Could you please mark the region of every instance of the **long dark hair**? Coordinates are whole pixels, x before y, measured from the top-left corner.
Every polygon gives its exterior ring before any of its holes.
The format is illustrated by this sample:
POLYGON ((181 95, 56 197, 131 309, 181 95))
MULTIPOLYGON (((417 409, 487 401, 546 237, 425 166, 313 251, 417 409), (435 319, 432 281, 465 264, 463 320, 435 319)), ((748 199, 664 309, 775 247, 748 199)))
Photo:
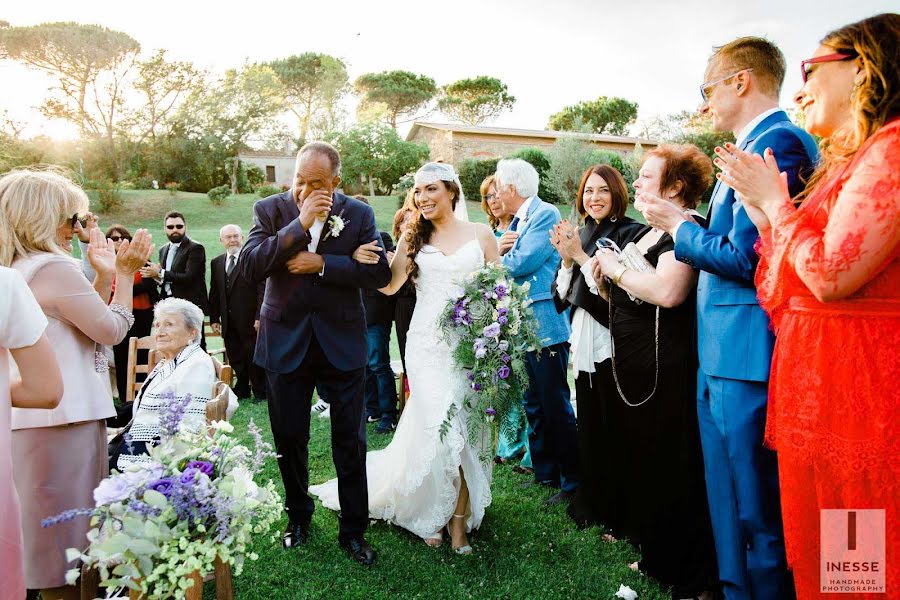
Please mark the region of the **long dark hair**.
MULTIPOLYGON (((433 223, 429 220, 424 218, 416 204, 416 212, 413 219, 408 222, 405 232, 407 243, 407 275, 410 280, 415 281, 419 269, 415 259, 421 248, 429 242, 434 229, 433 223)), ((454 210, 460 197, 460 190, 455 182, 441 180, 445 187, 452 195, 451 203, 454 210)))

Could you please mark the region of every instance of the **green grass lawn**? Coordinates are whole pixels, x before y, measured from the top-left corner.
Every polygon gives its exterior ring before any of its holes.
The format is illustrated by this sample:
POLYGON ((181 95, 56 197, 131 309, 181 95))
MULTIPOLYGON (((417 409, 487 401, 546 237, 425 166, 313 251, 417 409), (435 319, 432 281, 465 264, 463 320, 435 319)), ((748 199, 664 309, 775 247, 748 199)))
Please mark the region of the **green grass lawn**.
MULTIPOLYGON (((373 523, 366 535, 378 553, 377 563, 368 569, 353 562, 337 547, 337 516, 321 508, 314 514, 312 542, 289 553, 280 548, 280 534, 286 522, 283 518, 270 537, 260 537, 253 546, 260 560, 248 563, 243 574, 235 579, 236 598, 267 600, 303 598, 359 599, 404 598, 527 598, 556 599, 611 598, 622 583, 637 591, 640 599, 668 598, 668 594, 651 580, 630 570, 627 565, 639 557, 633 547, 623 542, 610 544, 601 541, 599 528, 578 531, 560 506, 548 508, 541 503, 552 493, 544 488, 520 487, 528 478, 512 473, 509 466, 495 467, 492 501, 480 530, 470 537, 475 553, 469 556, 456 556, 446 542, 440 550, 427 547, 421 540, 399 528, 380 522, 373 523)), ((162 191, 126 191, 125 206, 116 213, 100 215, 102 228, 118 222, 133 230, 143 226, 151 231, 158 249, 165 241, 161 219, 168 210, 179 210, 186 216, 189 237, 205 245, 208 260, 222 252, 217 233, 222 224, 237 223, 249 231, 254 195, 231 196, 222 207, 213 206, 205 195, 162 191)), ((319 483, 336 476, 331 458, 329 421, 313 417, 310 446, 310 482, 319 483)), ((251 443, 245 427, 252 418, 271 439, 266 405, 244 401, 232 421, 245 443, 251 443)), ((389 231, 398 199, 381 196, 372 200, 379 229, 389 231)), ((382 448, 391 438, 374 433, 373 424, 369 430, 369 449, 382 448)), ((281 486, 276 463, 270 459, 263 474, 281 486)), ((477 202, 468 203, 471 219, 486 222, 477 202)), ((209 582, 204 589, 204 598, 215 598, 214 588, 209 582)))

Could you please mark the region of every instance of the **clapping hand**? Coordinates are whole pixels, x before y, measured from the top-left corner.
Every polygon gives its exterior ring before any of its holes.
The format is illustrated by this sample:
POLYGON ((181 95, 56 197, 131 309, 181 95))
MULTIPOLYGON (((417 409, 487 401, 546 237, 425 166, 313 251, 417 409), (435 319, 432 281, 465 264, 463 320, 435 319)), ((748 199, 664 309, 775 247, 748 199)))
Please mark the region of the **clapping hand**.
POLYGON ((158 278, 162 270, 160 265, 152 262, 149 266, 145 266, 140 269, 140 273, 143 279, 154 279, 158 278))
POLYGON ((791 201, 787 183, 787 174, 779 171, 777 162, 771 149, 767 148, 763 156, 742 151, 732 144, 726 144, 726 148, 717 147, 715 151, 717 156, 714 162, 721 170, 716 177, 730 187, 738 194, 747 213, 758 229, 763 230, 770 226, 769 217, 777 213, 779 207, 791 201))
POLYGON ((112 278, 116 271, 116 252, 112 240, 106 239, 100 229, 96 227, 88 230, 88 235, 87 260, 98 276, 103 277, 112 278))
POLYGON ((573 261, 581 265, 588 261, 590 257, 582 250, 578 228, 576 227, 566 219, 563 219, 550 230, 550 242, 558 252, 563 260, 563 264, 566 268, 571 267, 573 261))
POLYGON ((377 240, 361 245, 355 250, 352 255, 353 260, 362 264, 377 264, 381 255, 381 247, 377 240))
POLYGON ((611 277, 621 265, 617 254, 611 250, 607 249, 599 249, 594 256, 592 271, 595 280, 598 281, 604 276, 611 277))
MULTIPOLYGON (((153 250, 152 237, 146 229, 138 229, 135 233, 131 241, 123 238, 118 250, 115 254, 115 267, 117 272, 131 276, 136 272, 142 269, 148 260, 153 250)), ((113 248, 113 243, 110 239, 108 247, 113 248)))
POLYGON ((681 208, 672 202, 646 192, 642 192, 636 195, 635 208, 641 212, 648 224, 657 229, 673 235, 680 224, 685 221, 694 221, 681 208))
POLYGON ((87 212, 82 218, 86 224, 82 227, 81 220, 75 220, 74 232, 82 243, 90 243, 90 234, 93 229, 98 229, 98 222, 96 217, 93 213, 87 212))

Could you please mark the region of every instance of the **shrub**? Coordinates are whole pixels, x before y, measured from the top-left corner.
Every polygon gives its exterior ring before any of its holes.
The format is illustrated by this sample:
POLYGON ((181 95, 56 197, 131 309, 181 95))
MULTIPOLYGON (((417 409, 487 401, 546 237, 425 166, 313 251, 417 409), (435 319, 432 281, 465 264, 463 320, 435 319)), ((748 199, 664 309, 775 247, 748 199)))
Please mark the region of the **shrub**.
POLYGON ((397 184, 394 185, 392 189, 392 195, 400 197, 402 202, 408 191, 410 189, 414 186, 415 172, 411 172, 402 176, 397 184))
POLYGON ((480 201, 480 186, 484 179, 495 172, 498 161, 498 159, 487 159, 483 160, 471 159, 461 161, 458 171, 459 176, 463 189, 466 198, 471 201, 480 201))
POLYGON ((212 188, 206 193, 214 205, 221 206, 225 200, 231 193, 231 189, 229 185, 223 185, 212 188))
POLYGON ((265 183, 266 181, 266 174, 259 166, 250 164, 245 166, 242 162, 242 165, 245 169, 246 177, 249 184, 252 188, 256 188, 265 183))
POLYGON ((269 184, 258 187, 256 193, 261 198, 265 198, 277 194, 281 193, 281 189, 273 185, 269 184))
POLYGON ((561 200, 556 192, 550 187, 548 177, 550 169, 550 161, 547 155, 541 150, 537 148, 524 148, 509 155, 507 158, 518 158, 524 160, 532 165, 538 173, 540 178, 540 183, 538 192, 538 196, 543 200, 551 203, 558 204, 561 200))
POLYGON ((172 196, 176 195, 178 191, 179 187, 179 183, 177 182, 169 182, 165 184, 165 188, 169 191, 172 196))
POLYGON ((154 189, 152 183, 152 179, 148 177, 139 177, 132 180, 133 189, 141 190, 145 190, 154 189))
POLYGON ((97 206, 100 213, 107 213, 112 212, 121 207, 124 202, 121 193, 121 187, 116 183, 106 180, 99 180, 92 182, 92 188, 97 190, 98 194, 97 206))

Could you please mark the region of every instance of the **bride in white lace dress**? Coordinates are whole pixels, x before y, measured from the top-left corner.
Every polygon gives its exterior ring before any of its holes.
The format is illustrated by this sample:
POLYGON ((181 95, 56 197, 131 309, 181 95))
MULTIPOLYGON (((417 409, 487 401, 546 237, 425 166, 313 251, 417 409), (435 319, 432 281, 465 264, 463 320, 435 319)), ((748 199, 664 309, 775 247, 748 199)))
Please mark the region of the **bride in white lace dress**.
MULTIPOLYGON (((457 287, 456 283, 488 262, 500 262, 495 236, 487 226, 467 222, 458 178, 450 165, 429 162, 416 173, 415 196, 419 212, 399 243, 391 268, 392 281, 380 291, 392 295, 411 277, 415 282, 417 301, 407 336, 406 361, 411 393, 391 443, 384 450, 369 452, 366 457, 370 516, 397 524, 423 538, 431 547, 440 545, 445 525, 450 534, 452 546, 458 553, 470 553, 467 532, 479 527, 491 497, 492 461, 482 461, 483 449, 470 445, 464 410, 454 418, 449 432, 441 439, 439 429, 451 404, 460 406, 469 384, 463 372, 453 366, 450 348, 442 339, 437 318, 457 287)), ((328 509, 339 510, 337 479, 309 488, 328 509)), ((365 245, 354 256, 363 262, 376 260, 377 246, 365 245)), ((489 428, 483 427, 483 444, 492 444, 489 428)))

